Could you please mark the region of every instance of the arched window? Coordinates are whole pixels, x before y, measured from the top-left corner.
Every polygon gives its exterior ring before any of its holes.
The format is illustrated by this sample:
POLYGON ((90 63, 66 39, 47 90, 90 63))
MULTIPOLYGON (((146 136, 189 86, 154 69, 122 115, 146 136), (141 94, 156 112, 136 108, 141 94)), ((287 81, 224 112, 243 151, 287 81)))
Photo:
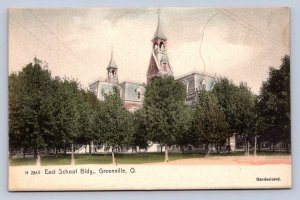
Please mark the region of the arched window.
POLYGON ((140 99, 141 95, 141 93, 139 92, 136 94, 138 95, 138 99, 140 99))
POLYGON ((163 45, 165 48, 165 44, 162 42, 159 43, 159 47, 160 49, 163 45))

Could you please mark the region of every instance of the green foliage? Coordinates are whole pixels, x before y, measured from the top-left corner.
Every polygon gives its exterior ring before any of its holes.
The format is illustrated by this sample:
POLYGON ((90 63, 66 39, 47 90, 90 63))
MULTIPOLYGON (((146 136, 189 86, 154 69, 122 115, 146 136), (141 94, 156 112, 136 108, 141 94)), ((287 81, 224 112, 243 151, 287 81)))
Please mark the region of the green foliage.
POLYGON ((96 111, 94 110, 100 105, 96 97, 93 93, 84 91, 85 90, 80 90, 79 92, 79 96, 78 109, 80 113, 78 124, 79 124, 79 132, 76 138, 76 143, 81 144, 90 144, 95 138, 95 123, 94 125, 96 111))
POLYGON ((149 135, 146 130, 146 125, 147 123, 145 113, 143 109, 139 110, 134 113, 134 124, 135 130, 133 136, 132 144, 131 146, 135 148, 138 147, 141 149, 147 149, 149 145, 148 143, 150 140, 149 135))
POLYGON ((184 110, 185 93, 185 89, 183 85, 179 82, 175 81, 173 77, 156 77, 150 85, 147 86, 145 95, 144 104, 144 110, 147 123, 145 125, 146 130, 149 134, 152 141, 170 146, 176 143, 177 134, 181 132, 182 125, 181 121, 184 110))
POLYGON ((79 121, 80 117, 79 106, 78 85, 75 81, 71 80, 71 81, 65 79, 58 82, 58 86, 56 104, 54 108, 56 112, 56 126, 54 142, 55 146, 61 147, 65 147, 70 144, 73 143, 76 137, 79 132, 79 121))
POLYGON ((245 83, 241 83, 237 87, 233 82, 228 80, 227 78, 223 78, 215 85, 213 91, 214 95, 218 98, 218 102, 221 107, 222 111, 224 112, 225 116, 230 128, 227 138, 228 137, 232 136, 232 133, 237 133, 241 135, 246 142, 250 139, 251 135, 255 134, 256 115, 255 106, 255 101, 256 97, 252 93, 249 87, 245 83))
POLYGON ((181 147, 185 146, 189 144, 193 144, 194 141, 192 128, 193 126, 193 121, 195 113, 195 109, 192 107, 184 104, 182 112, 178 115, 180 123, 179 124, 179 131, 176 136, 176 144, 180 145, 181 147))
POLYGON ((213 90, 212 89, 213 94, 217 97, 219 105, 221 106, 221 108, 225 115, 227 121, 230 127, 230 132, 232 135, 232 133, 236 132, 237 126, 237 119, 236 115, 238 112, 238 108, 236 105, 238 102, 237 94, 238 90, 238 87, 231 81, 226 78, 223 78, 215 84, 213 90))
POLYGON ((46 148, 64 148, 75 142, 87 144, 93 137, 94 121, 94 110, 99 104, 96 96, 79 88, 79 84, 75 80, 61 79, 57 77, 53 79, 45 64, 44 64, 36 58, 34 63, 31 63, 24 67, 22 71, 17 74, 11 74, 9 77, 9 130, 10 152, 17 150, 23 150, 23 153, 33 150, 36 156, 37 152, 46 148))
POLYGON ((96 116, 96 120, 97 132, 98 138, 100 138, 106 146, 111 147, 113 150, 118 147, 123 148, 129 147, 132 142, 132 138, 134 131, 133 118, 133 114, 129 113, 123 106, 122 101, 118 92, 105 96, 105 99, 100 109, 97 110, 96 116))
POLYGON ((250 89, 246 84, 242 83, 241 83, 238 88, 237 95, 237 100, 236 104, 237 108, 236 119, 236 129, 238 133, 244 137, 245 141, 249 141, 256 133, 255 131, 256 119, 256 115, 255 106, 256 96, 252 93, 250 89))
POLYGON ((290 57, 286 55, 282 58, 282 62, 281 66, 277 69, 270 67, 268 79, 264 82, 261 88, 259 96, 258 95, 257 109, 259 116, 260 124, 259 128, 262 133, 261 136, 264 139, 273 143, 276 143, 281 141, 287 144, 290 144, 290 133, 291 127, 290 123, 291 119, 290 98, 290 57))
POLYGON ((207 144, 205 145, 213 144, 218 146, 223 145, 226 141, 227 135, 229 130, 229 126, 226 120, 225 116, 223 112, 218 104, 217 98, 210 92, 203 90, 201 90, 198 95, 198 101, 195 107, 195 114, 193 122, 193 144, 197 145, 198 144, 207 144))
POLYGON ((47 135, 51 131, 53 124, 53 112, 51 109, 52 101, 51 92, 51 74, 46 68, 41 66, 41 62, 36 59, 34 64, 30 63, 18 74, 12 74, 9 78, 9 109, 10 143, 13 147, 17 146, 21 147, 24 151, 30 149, 34 150, 36 156, 38 150, 47 147, 45 139, 47 135))

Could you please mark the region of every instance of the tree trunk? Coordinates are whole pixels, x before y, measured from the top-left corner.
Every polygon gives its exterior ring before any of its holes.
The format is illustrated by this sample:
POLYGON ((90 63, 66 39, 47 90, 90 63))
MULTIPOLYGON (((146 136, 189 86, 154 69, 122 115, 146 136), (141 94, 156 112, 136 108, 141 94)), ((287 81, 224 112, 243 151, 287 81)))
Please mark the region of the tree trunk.
POLYGON ((248 144, 245 140, 244 147, 244 155, 247 156, 247 148, 248 150, 247 144, 248 144))
POLYGON ((114 147, 112 147, 112 164, 115 165, 116 164, 115 159, 114 151, 114 147))
POLYGON ((26 154, 25 151, 24 147, 22 151, 23 157, 24 160, 25 158, 26 154))
POLYGON ((9 155, 9 161, 11 159, 12 155, 12 150, 13 149, 9 148, 9 153, 8 151, 9 155))
POLYGON ((290 144, 286 143, 286 150, 287 154, 289 151, 289 145, 290 144))
POLYGON ((217 145, 217 152, 218 156, 220 151, 219 150, 219 147, 221 146, 217 145))
POLYGON ((275 152, 275 144, 273 144, 272 151, 275 152))
POLYGON ((205 144, 205 147, 207 151, 206 156, 207 157, 209 157, 210 152, 209 145, 210 144, 205 144))
POLYGON ((257 152, 257 136, 255 136, 254 150, 254 156, 256 156, 257 152))
POLYGON ((162 150, 163 146, 161 145, 160 144, 161 152, 162 154, 162 150))
POLYGON ((67 152, 65 144, 64 147, 64 153, 66 156, 66 150, 67 152))
POLYGON ((250 154, 250 145, 248 140, 247 142, 247 156, 251 155, 250 154))
POLYGON ((72 142, 71 149, 71 165, 75 165, 74 152, 74 145, 72 142))
POLYGON ((34 148, 34 158, 37 158, 37 150, 38 149, 34 148))
POLYGON ((227 149, 228 147, 228 153, 232 152, 231 151, 230 138, 230 136, 228 136, 228 144, 227 149))
POLYGON ((165 145, 165 161, 163 162, 168 162, 169 160, 169 154, 168 156, 169 152, 168 151, 169 149, 168 145, 165 145))
POLYGON ((41 159, 39 153, 37 156, 36 166, 39 167, 40 167, 41 163, 41 159))
POLYGON ((55 149, 55 154, 57 157, 58 152, 56 146, 55 149))
POLYGON ((92 151, 92 142, 90 142, 89 145, 89 157, 91 155, 92 151))
POLYGON ((184 153, 184 146, 182 144, 181 149, 183 155, 184 153))

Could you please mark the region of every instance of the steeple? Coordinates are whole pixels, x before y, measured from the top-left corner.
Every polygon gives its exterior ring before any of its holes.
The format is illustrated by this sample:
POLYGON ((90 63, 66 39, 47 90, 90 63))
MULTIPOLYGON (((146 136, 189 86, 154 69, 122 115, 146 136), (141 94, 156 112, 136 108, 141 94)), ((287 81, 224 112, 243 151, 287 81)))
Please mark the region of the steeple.
POLYGON ((111 54, 111 58, 107 68, 111 68, 109 67, 114 68, 118 68, 116 64, 115 63, 113 56, 113 49, 112 47, 111 54))
POLYGON ((160 10, 158 10, 158 17, 157 28, 155 32, 154 36, 152 40, 152 51, 149 65, 147 73, 147 82, 150 83, 152 79, 158 76, 171 76, 174 74, 173 73, 170 66, 167 51, 167 38, 162 31, 160 17, 160 10))
POLYGON ((114 60, 113 55, 113 49, 112 47, 111 54, 111 58, 108 65, 106 69, 107 69, 107 79, 106 81, 110 83, 118 84, 118 76, 117 71, 118 73, 118 68, 114 60))
POLYGON ((160 9, 158 9, 158 17, 157 28, 153 37, 152 42, 157 39, 167 40, 167 38, 164 34, 161 27, 160 20, 160 9))

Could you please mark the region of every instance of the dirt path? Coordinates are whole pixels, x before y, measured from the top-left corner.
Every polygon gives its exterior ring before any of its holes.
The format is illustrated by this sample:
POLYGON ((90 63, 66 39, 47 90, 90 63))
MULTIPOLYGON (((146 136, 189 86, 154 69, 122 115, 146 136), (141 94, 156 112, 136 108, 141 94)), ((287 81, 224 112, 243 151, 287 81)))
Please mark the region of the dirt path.
MULTIPOLYGON (((166 164, 173 165, 224 165, 260 165, 277 164, 281 164, 290 165, 291 163, 291 156, 255 156, 257 157, 251 156, 230 156, 226 157, 222 156, 223 157, 218 157, 198 158, 184 159, 172 161, 171 161, 166 164)), ((162 163, 158 163, 156 164, 160 164, 162 163)))

